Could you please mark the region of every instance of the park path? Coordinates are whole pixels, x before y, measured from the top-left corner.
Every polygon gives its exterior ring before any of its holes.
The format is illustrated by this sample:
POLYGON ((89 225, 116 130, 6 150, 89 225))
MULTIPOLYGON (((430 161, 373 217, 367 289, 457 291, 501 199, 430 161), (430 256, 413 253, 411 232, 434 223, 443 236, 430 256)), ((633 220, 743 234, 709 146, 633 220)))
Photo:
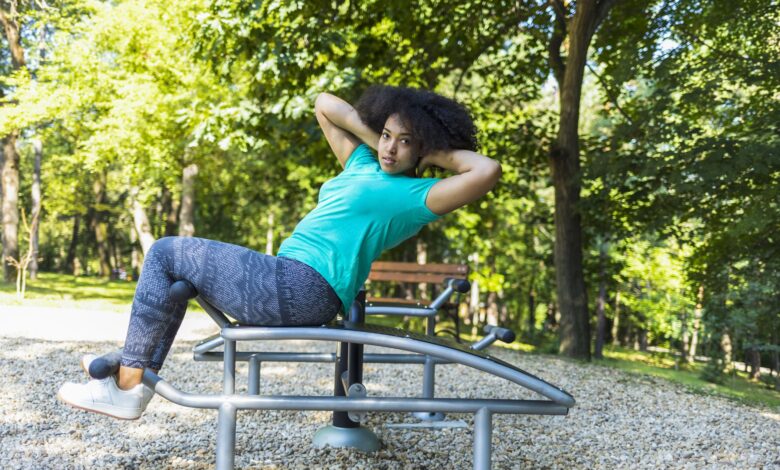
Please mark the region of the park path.
MULTIPOLYGON (((680 385, 601 366, 493 348, 491 354, 569 390, 578 401, 567 416, 496 415, 493 439, 493 469, 780 469, 780 410, 752 407, 716 397, 693 394, 680 385)), ((77 360, 86 351, 103 352, 116 348, 124 338, 128 314, 49 308, 0 307, 0 405, 0 468, 29 469, 184 469, 203 470, 213 468, 216 414, 211 410, 185 408, 155 397, 141 420, 126 422, 76 410, 57 402, 55 392, 64 381, 85 381, 77 360)), ((375 454, 329 449, 315 449, 310 442, 315 431, 330 421, 329 412, 266 411, 239 414, 236 468, 253 469, 466 469, 471 468, 471 416, 454 415, 450 418, 464 420, 470 427, 437 430, 397 429, 386 425, 411 419, 400 413, 369 413, 367 425, 376 431, 386 446, 375 454)), ((161 374, 184 391, 219 393, 221 385, 220 363, 194 363, 191 352, 194 341, 216 330, 204 313, 189 312, 161 374)), ((332 369, 319 364, 263 364, 261 394, 328 395, 332 387, 332 369)), ((442 396, 539 399, 537 395, 460 365, 437 367, 437 393, 442 396)), ((418 395, 421 383, 419 366, 369 364, 364 372, 369 394, 377 396, 418 395)), ((289 350, 331 352, 331 344, 297 341, 253 345, 269 351, 289 350)), ((239 392, 246 389, 247 364, 241 363, 237 372, 239 392)))
MULTIPOLYGON (((128 312, 124 313, 63 307, 17 306, 0 305, 0 336, 58 341, 124 341, 130 316, 128 312)), ((204 312, 187 312, 176 339, 185 340, 197 340, 219 331, 215 323, 204 312)))

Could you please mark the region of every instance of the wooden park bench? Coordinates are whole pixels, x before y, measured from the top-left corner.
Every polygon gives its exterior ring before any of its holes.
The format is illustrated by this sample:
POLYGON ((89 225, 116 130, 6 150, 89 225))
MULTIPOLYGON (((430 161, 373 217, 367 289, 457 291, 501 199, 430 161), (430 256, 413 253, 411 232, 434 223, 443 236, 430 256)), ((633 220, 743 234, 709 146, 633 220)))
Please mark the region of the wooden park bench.
POLYGON ((373 290, 373 283, 391 284, 383 286, 386 293, 379 297, 367 297, 367 315, 392 314, 428 317, 427 335, 435 335, 442 332, 450 334, 460 343, 460 324, 458 312, 460 301, 460 294, 469 291, 470 285, 467 280, 469 271, 468 265, 439 263, 421 264, 409 262, 381 262, 373 262, 368 279, 372 285, 368 292, 373 290), (454 331, 444 329, 436 331, 436 315, 439 311, 454 322, 454 331), (443 302, 437 302, 452 280, 456 297, 454 303, 448 295, 443 302), (419 286, 423 290, 418 290, 417 295, 403 295, 414 291, 410 286, 419 286), (424 293, 428 293, 428 285, 432 285, 432 295, 426 300, 424 293), (414 308, 414 311, 407 311, 406 308, 414 308))

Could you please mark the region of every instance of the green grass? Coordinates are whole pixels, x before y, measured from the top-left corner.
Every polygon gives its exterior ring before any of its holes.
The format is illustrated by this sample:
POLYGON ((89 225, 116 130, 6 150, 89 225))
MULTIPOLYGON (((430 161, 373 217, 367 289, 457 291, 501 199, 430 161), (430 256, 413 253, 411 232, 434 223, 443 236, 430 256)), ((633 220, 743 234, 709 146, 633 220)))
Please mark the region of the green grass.
MULTIPOLYGON (((137 282, 112 280, 96 277, 80 277, 66 274, 48 273, 39 273, 38 279, 34 281, 28 280, 24 300, 17 300, 15 283, 0 283, 0 305, 49 307, 60 308, 75 308, 87 310, 97 310, 113 312, 129 312, 137 282)), ((190 308, 200 309, 196 304, 190 308)))
POLYGON ((682 367, 676 364, 675 357, 666 353, 660 353, 642 352, 624 348, 609 346, 604 351, 605 360, 599 361, 593 361, 593 363, 626 371, 630 373, 648 375, 665 379, 684 386, 694 393, 719 396, 735 400, 744 404, 764 406, 780 410, 780 392, 767 388, 764 384, 749 380, 746 373, 739 371, 729 375, 723 384, 716 384, 705 381, 700 376, 705 365, 701 363, 687 364, 682 367))
MULTIPOLYGON (((593 360, 594 365, 619 369, 630 373, 661 378, 682 385, 693 393, 718 396, 734 400, 741 403, 756 406, 766 406, 780 411, 780 392, 769 389, 762 383, 749 380, 744 372, 739 371, 727 377, 723 385, 710 383, 700 378, 701 372, 704 367, 703 363, 687 364, 681 368, 676 362, 673 355, 665 353, 643 352, 618 347, 606 346, 604 353, 605 359, 599 361, 593 360)), ((495 347, 535 354, 545 355, 556 349, 554 342, 546 342, 539 347, 519 340, 509 344, 499 342, 493 343, 495 347)), ((371 316, 370 322, 398 328, 402 322, 399 317, 387 316, 371 316)), ((478 340, 480 336, 471 334, 471 328, 461 326, 461 339, 467 344, 478 340)), ((412 319, 406 321, 414 331, 424 331, 424 321, 420 319, 412 319)), ((440 327, 453 327, 445 323, 440 327)))
MULTIPOLYGON (((768 389, 765 385, 748 379, 745 373, 741 372, 728 376, 724 384, 720 385, 707 382, 699 377, 704 364, 698 363, 679 367, 671 354, 635 351, 630 349, 608 346, 604 351, 605 360, 592 362, 598 366, 611 367, 632 373, 658 377, 684 386, 695 393, 725 397, 747 404, 780 409, 780 392, 768 389)), ((0 305, 12 305, 88 309, 115 312, 128 312, 135 290, 136 282, 112 281, 95 277, 81 277, 51 273, 40 273, 38 280, 28 282, 25 300, 20 301, 16 299, 15 283, 0 283, 0 305)), ((538 347, 519 340, 511 344, 495 343, 498 347, 541 355, 554 349, 548 344, 538 347)), ((399 317, 371 316, 371 322, 391 326, 400 326, 402 322, 399 317)), ((462 338, 466 343, 478 340, 477 335, 472 336, 470 328, 462 327, 462 338)), ((414 331, 424 331, 422 318, 407 320, 414 331)), ((199 310, 199 306, 193 303, 190 308, 199 310)), ((447 327, 446 323, 439 327, 447 327)))

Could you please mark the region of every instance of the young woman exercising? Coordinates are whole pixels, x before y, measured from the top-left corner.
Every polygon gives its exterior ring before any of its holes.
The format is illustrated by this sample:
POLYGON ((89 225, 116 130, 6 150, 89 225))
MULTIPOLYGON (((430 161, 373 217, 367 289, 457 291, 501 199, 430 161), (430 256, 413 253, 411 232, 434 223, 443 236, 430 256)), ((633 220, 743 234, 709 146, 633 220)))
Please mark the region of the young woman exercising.
MULTIPOLYGON (((428 91, 374 85, 362 95, 355 107, 332 95, 322 92, 315 102, 315 115, 328 143, 344 170, 321 187, 317 206, 301 220, 290 237, 283 242, 275 258, 243 247, 200 238, 166 237, 155 242, 147 254, 132 305, 130 321, 118 375, 81 384, 67 383, 59 389, 58 398, 71 406, 124 419, 138 419, 154 393, 141 383, 144 368, 160 370, 185 313, 186 303, 177 303, 168 298, 171 283, 184 279, 191 283, 202 297, 244 325, 275 325, 296 326, 324 324, 348 309, 368 275, 372 263, 385 250, 395 246, 417 233, 424 225, 487 194, 501 177, 501 166, 495 161, 476 152, 475 126, 466 109, 452 100, 428 91), (456 173, 446 178, 418 178, 421 172, 432 165, 456 173)), ((92 354, 82 358, 82 366, 88 369, 92 354)))

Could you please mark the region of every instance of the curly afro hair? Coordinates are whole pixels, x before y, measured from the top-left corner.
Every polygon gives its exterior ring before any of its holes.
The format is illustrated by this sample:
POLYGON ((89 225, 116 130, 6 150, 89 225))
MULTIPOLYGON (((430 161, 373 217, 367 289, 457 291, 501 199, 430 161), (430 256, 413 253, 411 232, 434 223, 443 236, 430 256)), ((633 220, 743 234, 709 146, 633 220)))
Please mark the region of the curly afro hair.
POLYGON ((373 85, 366 90, 356 103, 355 108, 363 122, 380 135, 388 117, 397 113, 401 120, 411 131, 413 140, 418 143, 421 156, 436 150, 463 149, 475 151, 477 147, 476 128, 468 111, 465 107, 453 100, 425 90, 383 85, 373 85))

